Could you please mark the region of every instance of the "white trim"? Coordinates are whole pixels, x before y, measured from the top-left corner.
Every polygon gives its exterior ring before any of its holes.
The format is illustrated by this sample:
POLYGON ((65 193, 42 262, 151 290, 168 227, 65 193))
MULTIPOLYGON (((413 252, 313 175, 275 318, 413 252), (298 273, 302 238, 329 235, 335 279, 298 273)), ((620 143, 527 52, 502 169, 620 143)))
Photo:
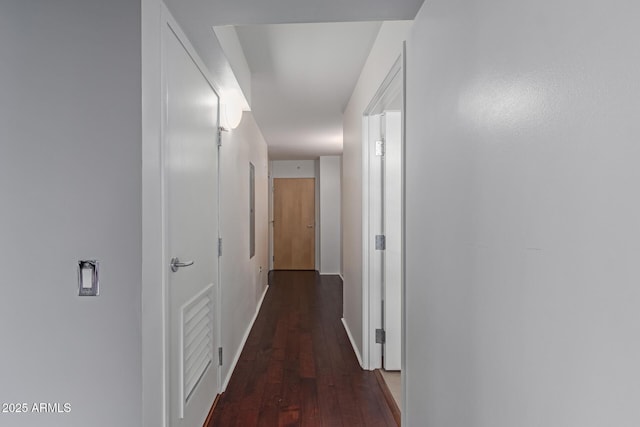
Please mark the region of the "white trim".
POLYGON ((163 4, 162 12, 163 12, 162 26, 167 25, 174 33, 202 74, 218 97, 220 100, 221 94, 221 87, 215 79, 208 68, 204 63, 186 35, 178 23, 173 17, 167 7, 163 4))
POLYGON ((365 370, 363 363, 362 357, 359 351, 349 328, 344 318, 341 318, 342 323, 347 334, 355 354, 361 367, 365 370))
POLYGON ((315 270, 320 272, 321 268, 321 216, 320 201, 321 197, 320 184, 320 162, 319 158, 314 160, 314 207, 315 213, 314 222, 315 240, 314 244, 315 256, 315 270))
POLYGON ((256 320, 262 305, 267 292, 269 288, 269 285, 267 285, 257 305, 256 310, 252 319, 246 330, 239 347, 230 366, 227 376, 224 381, 221 388, 220 393, 223 393, 226 389, 233 373, 239 360, 241 354, 245 346, 250 333, 253 326, 256 320))
MULTIPOLYGON (((402 66, 403 64, 402 55, 399 55, 394 62, 385 78, 382 82, 366 108, 363 114, 367 116, 371 115, 379 105, 387 91, 398 74, 398 73, 402 72, 402 66)), ((400 74, 403 76, 405 74, 400 74)))
POLYGON ((165 6, 162 2, 160 30, 160 42, 161 110, 160 139, 159 155, 160 165, 160 179, 161 201, 161 248, 162 258, 161 262, 162 280, 161 284, 163 295, 162 305, 163 309, 163 320, 164 344, 163 353, 165 382, 163 392, 165 400, 165 415, 167 427, 171 424, 171 362, 170 357, 171 353, 170 338, 170 308, 168 279, 165 264, 167 257, 167 232, 168 228, 166 190, 166 136, 167 114, 167 87, 165 63, 165 43, 165 27, 169 25, 168 19, 169 13, 165 6))
POLYGON ((141 45, 142 63, 141 67, 142 99, 142 292, 141 300, 142 310, 141 318, 142 328, 142 426, 147 427, 163 427, 167 425, 166 390, 167 385, 166 368, 166 338, 164 304, 166 297, 162 284, 163 280, 162 225, 161 150, 162 103, 161 63, 162 0, 141 0, 141 45))
POLYGON ((274 232, 273 197, 273 188, 274 184, 273 177, 273 160, 268 160, 268 234, 269 232, 268 241, 268 263, 269 265, 268 270, 273 272, 274 262, 274 232))
POLYGON ((402 57, 402 95, 403 99, 402 108, 402 135, 403 139, 402 148, 402 221, 402 253, 404 254, 402 258, 402 272, 401 295, 402 314, 401 349, 402 353, 401 360, 401 390, 402 394, 401 423, 402 421, 402 414, 407 414, 408 409, 407 404, 408 397, 407 388, 406 363, 406 343, 407 345, 406 336, 406 313, 405 309, 406 305, 406 217, 406 122, 407 113, 406 115, 406 90, 407 42, 403 40, 402 57))
POLYGON ((369 118, 365 114, 362 123, 362 134, 363 138, 362 145, 362 341, 363 361, 362 365, 363 369, 369 369, 370 351, 369 337, 370 309, 371 304, 370 299, 369 270, 369 200, 369 118))

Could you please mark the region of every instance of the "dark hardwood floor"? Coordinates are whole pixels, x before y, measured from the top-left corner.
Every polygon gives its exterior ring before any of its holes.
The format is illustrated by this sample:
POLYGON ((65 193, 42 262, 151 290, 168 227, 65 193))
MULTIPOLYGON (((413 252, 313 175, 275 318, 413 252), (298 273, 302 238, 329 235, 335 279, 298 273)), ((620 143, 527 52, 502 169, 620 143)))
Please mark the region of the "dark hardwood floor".
POLYGON ((359 365, 341 321, 342 311, 342 282, 338 276, 321 276, 311 271, 276 271, 271 274, 270 286, 259 314, 225 393, 221 396, 207 427, 226 426, 328 426, 397 426, 373 372, 363 371, 359 365))

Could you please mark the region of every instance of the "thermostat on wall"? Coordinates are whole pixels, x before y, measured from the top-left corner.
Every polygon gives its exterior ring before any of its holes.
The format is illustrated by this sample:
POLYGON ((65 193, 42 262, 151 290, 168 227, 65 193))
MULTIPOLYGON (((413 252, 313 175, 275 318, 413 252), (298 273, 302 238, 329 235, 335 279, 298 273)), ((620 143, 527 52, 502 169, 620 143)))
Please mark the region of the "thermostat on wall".
POLYGON ((78 262, 79 280, 79 296, 99 296, 99 284, 98 269, 99 263, 95 260, 81 260, 78 262))

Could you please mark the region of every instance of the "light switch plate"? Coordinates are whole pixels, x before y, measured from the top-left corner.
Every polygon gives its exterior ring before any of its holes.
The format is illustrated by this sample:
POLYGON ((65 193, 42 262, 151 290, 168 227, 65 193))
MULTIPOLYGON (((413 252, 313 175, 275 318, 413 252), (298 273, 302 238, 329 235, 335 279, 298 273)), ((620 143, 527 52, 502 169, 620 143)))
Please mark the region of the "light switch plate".
POLYGON ((99 263, 95 260, 80 260, 78 263, 79 296, 99 296, 99 263))

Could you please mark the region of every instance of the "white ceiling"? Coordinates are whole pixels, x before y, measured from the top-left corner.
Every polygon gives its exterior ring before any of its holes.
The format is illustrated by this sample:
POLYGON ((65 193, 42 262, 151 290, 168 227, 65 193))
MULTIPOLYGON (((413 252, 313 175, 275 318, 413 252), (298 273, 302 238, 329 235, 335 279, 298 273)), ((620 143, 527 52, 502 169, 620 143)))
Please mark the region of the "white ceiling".
POLYGON ((326 22, 373 21, 413 19, 418 11, 424 0, 207 0, 165 0, 165 3, 183 26, 203 26, 208 27, 226 25, 247 25, 326 22))
POLYGON ((413 19, 424 0, 165 0, 169 8, 209 66, 216 68, 215 58, 209 58, 207 46, 211 44, 212 26, 237 25, 236 29, 253 76, 251 89, 252 111, 269 145, 269 156, 274 159, 302 159, 342 153, 342 115, 380 26, 380 21, 413 19))
POLYGON ((247 26, 236 27, 236 30, 252 73, 252 112, 269 146, 269 156, 273 159, 297 159, 314 158, 320 155, 334 155, 342 153, 342 115, 380 27, 380 22, 360 22, 356 23, 298 24, 247 26))

